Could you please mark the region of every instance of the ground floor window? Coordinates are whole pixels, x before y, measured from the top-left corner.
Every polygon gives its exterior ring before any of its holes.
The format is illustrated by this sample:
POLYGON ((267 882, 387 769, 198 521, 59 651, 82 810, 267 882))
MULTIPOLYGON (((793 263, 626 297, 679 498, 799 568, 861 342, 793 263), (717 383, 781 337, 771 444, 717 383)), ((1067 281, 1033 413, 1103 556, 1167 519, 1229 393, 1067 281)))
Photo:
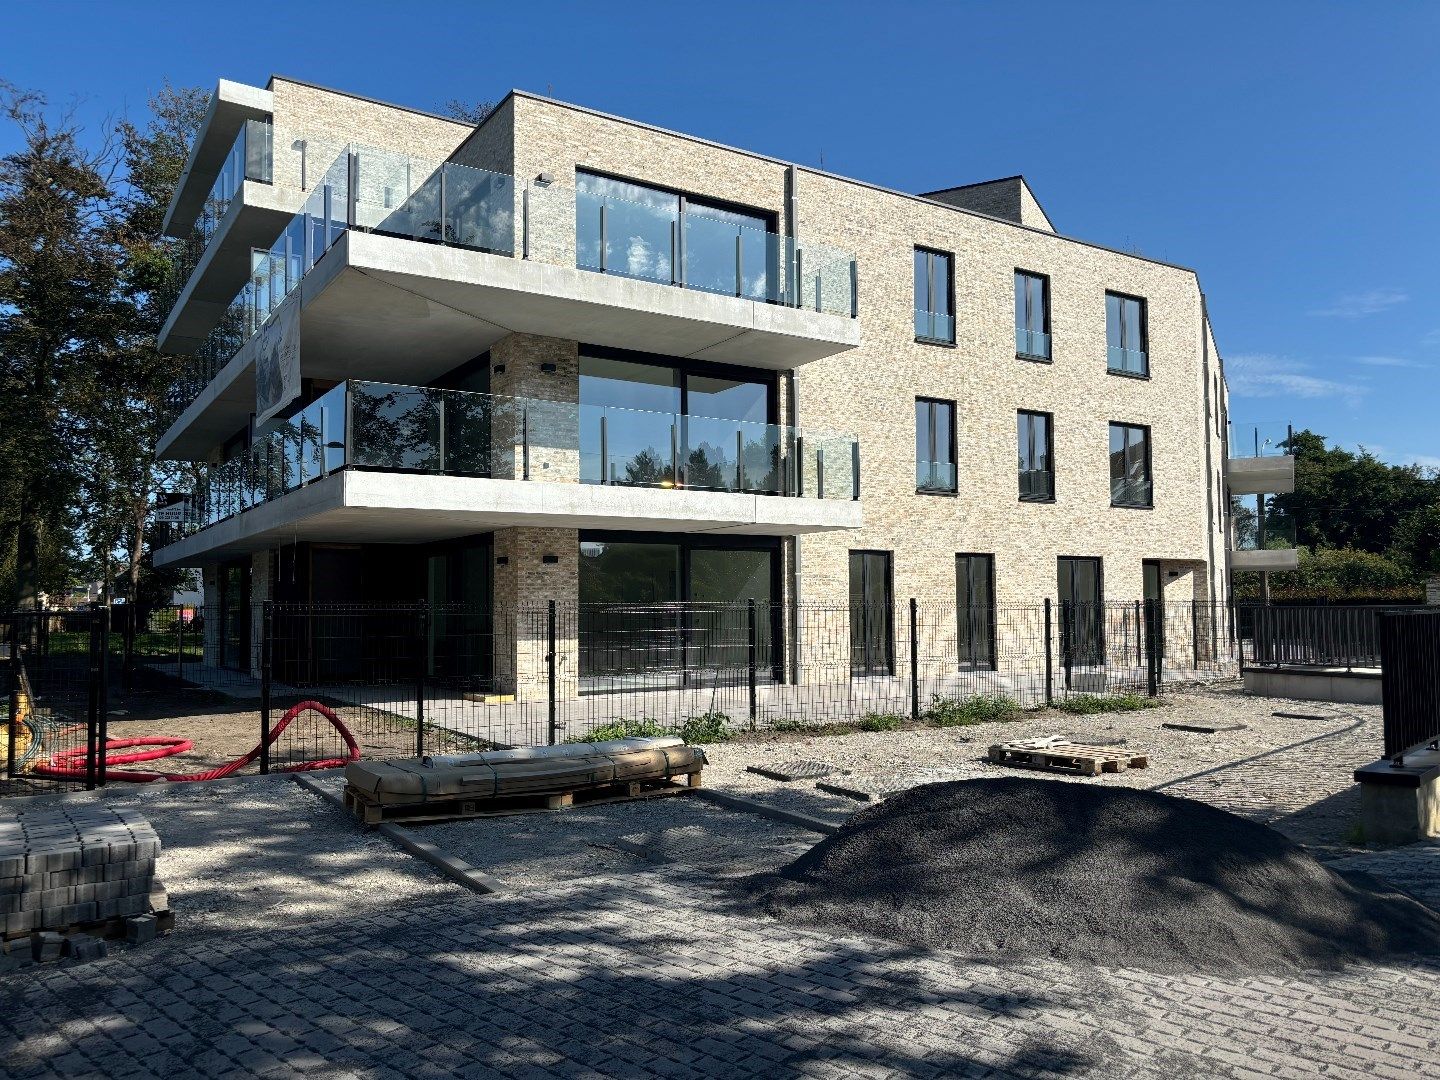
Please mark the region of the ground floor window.
POLYGON ((579 637, 581 677, 596 677, 644 673, 688 681, 725 681, 749 677, 749 600, 757 601, 756 666, 766 679, 778 677, 780 630, 779 544, 771 538, 720 541, 686 537, 587 532, 581 534, 579 585, 580 614, 579 637))
POLYGON ((994 559, 992 554, 957 554, 956 561, 957 647, 959 666, 981 669, 993 669, 995 665, 995 634, 994 559))
POLYGON ((1061 643, 1062 657, 1071 663, 1088 664, 1101 662, 1104 652, 1104 620, 1102 563, 1098 557, 1058 557, 1058 595, 1060 604, 1061 643))
POLYGON ((247 671, 250 667, 250 652, 251 566, 248 559, 221 565, 219 575, 220 629, 219 641, 222 667, 247 671))
POLYGON ((852 674, 863 676, 893 674, 893 588, 892 557, 888 551, 850 551, 849 568, 849 602, 851 657, 852 674))

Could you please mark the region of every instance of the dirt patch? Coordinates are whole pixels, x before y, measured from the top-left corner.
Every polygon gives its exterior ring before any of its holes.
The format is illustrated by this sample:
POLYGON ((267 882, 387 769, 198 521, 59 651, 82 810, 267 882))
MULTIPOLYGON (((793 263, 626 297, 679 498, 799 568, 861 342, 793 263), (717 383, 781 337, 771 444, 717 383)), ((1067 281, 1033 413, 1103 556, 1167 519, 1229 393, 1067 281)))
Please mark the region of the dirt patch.
POLYGON ((1372 878, 1329 870, 1275 830, 1205 804, 1148 791, 1006 778, 931 784, 911 789, 853 816, 841 830, 769 879, 753 879, 750 891, 773 916, 802 924, 844 927, 912 944, 960 950, 986 959, 1044 957, 1162 970, 1279 970, 1337 966, 1348 960, 1400 954, 1440 954, 1440 915, 1372 878))

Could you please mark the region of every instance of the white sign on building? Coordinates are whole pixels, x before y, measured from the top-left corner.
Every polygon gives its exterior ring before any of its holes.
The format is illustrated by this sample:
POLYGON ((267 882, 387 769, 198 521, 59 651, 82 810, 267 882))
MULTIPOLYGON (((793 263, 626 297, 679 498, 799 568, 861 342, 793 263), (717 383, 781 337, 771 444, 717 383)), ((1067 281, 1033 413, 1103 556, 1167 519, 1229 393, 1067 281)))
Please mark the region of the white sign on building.
POLYGON ((298 290, 275 313, 258 334, 256 360, 256 412, 255 425, 257 429, 296 399, 300 395, 299 318, 298 290))

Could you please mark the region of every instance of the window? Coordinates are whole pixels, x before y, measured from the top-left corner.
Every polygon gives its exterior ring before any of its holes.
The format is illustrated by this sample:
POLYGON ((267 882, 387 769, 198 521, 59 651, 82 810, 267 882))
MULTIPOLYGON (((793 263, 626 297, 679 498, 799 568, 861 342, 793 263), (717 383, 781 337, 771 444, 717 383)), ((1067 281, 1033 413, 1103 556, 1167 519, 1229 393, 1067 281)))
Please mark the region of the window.
POLYGON ((1147 348, 1146 305, 1144 299, 1106 292, 1108 370, 1113 373, 1141 377, 1149 377, 1147 348))
POLYGON ((915 403, 916 421, 916 487, 918 492, 937 493, 953 493, 957 491, 956 447, 955 421, 956 407, 954 402, 920 398, 915 403))
POLYGON ((953 344, 954 339, 952 255, 916 247, 914 254, 915 298, 915 336, 918 341, 936 343, 953 344))
POLYGON ((1016 270, 1015 275, 1015 315, 1017 356, 1024 359, 1047 360, 1051 359, 1049 316, 1049 280, 1045 276, 1016 270))
POLYGON ((1102 562, 1098 557, 1062 557, 1057 559, 1057 588, 1060 605, 1060 629, 1062 662, 1067 668, 1067 682, 1072 677, 1069 668, 1074 664, 1091 665, 1104 662, 1104 618, 1102 562))
POLYGON ((1112 505, 1130 507, 1150 507, 1152 503, 1152 491, 1149 428, 1144 426, 1110 423, 1110 470, 1112 497, 1112 505))
POLYGON ((1026 501, 1053 501, 1055 493, 1053 463, 1052 417, 1048 413, 1021 411, 1017 415, 1017 437, 1019 498, 1026 501))
POLYGON ((957 646, 959 666, 965 668, 994 670, 995 653, 995 610, 993 554, 956 554, 957 646))
POLYGON ((852 674, 858 676, 893 674, 892 590, 891 555, 888 551, 850 551, 849 580, 852 674))

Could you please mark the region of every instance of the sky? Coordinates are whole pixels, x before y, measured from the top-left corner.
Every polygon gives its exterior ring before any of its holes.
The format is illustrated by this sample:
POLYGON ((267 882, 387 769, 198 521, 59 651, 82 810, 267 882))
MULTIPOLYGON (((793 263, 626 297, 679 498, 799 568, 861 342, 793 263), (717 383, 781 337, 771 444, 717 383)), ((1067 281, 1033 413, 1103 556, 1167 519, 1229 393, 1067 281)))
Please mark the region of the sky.
MULTIPOLYGON (((1294 424, 1393 461, 1440 467, 1436 403, 1440 385, 1440 198, 1440 3, 1402 0, 1373 3, 1287 0, 925 4, 900 2, 661 4, 430 2, 414 5, 356 0, 275 5, 10 1, 0 44, 0 78, 73 108, 92 139, 117 115, 143 120, 148 97, 165 82, 213 87, 219 77, 261 85, 274 73, 437 112, 450 100, 495 100, 519 88, 902 190, 919 192, 1023 172, 1060 232, 1197 269, 1230 380, 1235 424, 1294 424)), ((14 130, 0 124, 0 154, 14 149, 14 130)))

